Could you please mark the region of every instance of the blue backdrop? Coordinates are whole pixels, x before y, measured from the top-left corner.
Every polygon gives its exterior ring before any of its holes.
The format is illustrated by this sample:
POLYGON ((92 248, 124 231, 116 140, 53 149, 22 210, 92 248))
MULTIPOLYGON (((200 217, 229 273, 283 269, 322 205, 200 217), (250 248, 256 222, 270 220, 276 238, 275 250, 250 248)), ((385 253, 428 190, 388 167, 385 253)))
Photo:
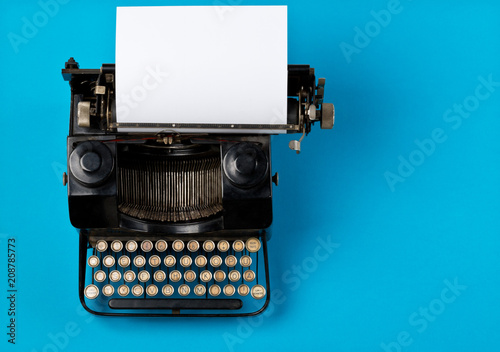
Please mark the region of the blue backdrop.
MULTIPOLYGON (((273 137, 273 170, 280 172, 280 186, 275 188, 273 237, 269 244, 272 288, 277 294, 266 314, 250 319, 140 319, 92 317, 80 308, 77 291, 77 233, 68 220, 66 190, 61 183, 61 173, 66 170, 66 138, 68 130, 70 91, 59 70, 71 55, 85 68, 99 68, 102 63, 114 62, 115 6, 145 5, 136 1, 4 1, 0 7, 0 57, 1 165, 0 258, 1 264, 0 351, 57 351, 132 350, 167 351, 174 350, 257 351, 265 350, 400 351, 497 351, 499 347, 500 289, 500 168, 498 164, 500 123, 500 4, 496 1, 441 1, 419 0, 274 2, 289 5, 289 63, 315 66, 317 75, 327 77, 325 101, 336 103, 337 121, 332 132, 315 128, 304 142, 300 156, 288 149, 288 136, 273 137), (7 239, 16 239, 16 346, 8 344, 7 239)), ((191 5, 250 5, 271 4, 263 1, 236 0, 190 1, 191 5)), ((147 5, 185 5, 179 1, 146 1, 147 5)))

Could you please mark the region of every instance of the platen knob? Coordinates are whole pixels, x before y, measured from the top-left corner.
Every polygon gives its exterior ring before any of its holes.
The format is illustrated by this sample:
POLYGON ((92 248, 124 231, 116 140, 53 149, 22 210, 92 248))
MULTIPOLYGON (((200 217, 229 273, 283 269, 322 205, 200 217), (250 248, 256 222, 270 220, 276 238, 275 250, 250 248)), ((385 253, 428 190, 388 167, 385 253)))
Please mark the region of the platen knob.
POLYGON ((324 129, 332 129, 334 124, 335 118, 335 112, 334 105, 330 103, 323 103, 321 109, 321 128, 324 129))

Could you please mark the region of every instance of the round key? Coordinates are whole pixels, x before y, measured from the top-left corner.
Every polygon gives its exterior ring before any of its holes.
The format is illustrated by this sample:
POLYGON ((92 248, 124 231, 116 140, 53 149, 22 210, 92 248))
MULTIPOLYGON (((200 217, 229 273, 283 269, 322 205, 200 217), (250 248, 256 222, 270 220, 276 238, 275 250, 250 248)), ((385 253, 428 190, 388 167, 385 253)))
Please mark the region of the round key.
POLYGON ((241 276, 240 272, 236 270, 233 270, 229 272, 228 276, 230 281, 235 282, 240 280, 241 276))
POLYGON ((196 266, 201 268, 202 267, 206 266, 207 262, 207 258, 205 256, 201 255, 200 255, 195 258, 195 262, 196 266))
POLYGON ((185 296, 189 295, 190 291, 190 287, 188 285, 184 284, 183 284, 179 286, 178 291, 181 296, 185 296))
POLYGON ((169 255, 164 258, 164 263, 167 267, 171 267, 175 266, 176 262, 176 258, 174 256, 170 255, 169 255))
POLYGON ((114 270, 110 272, 109 277, 112 282, 116 282, 120 281, 122 276, 120 271, 116 270, 114 270))
POLYGON ((105 256, 103 260, 103 264, 104 266, 109 268, 113 266, 115 264, 115 260, 113 256, 109 255, 107 256, 105 256))
POLYGON ((210 260, 210 264, 214 267, 219 267, 222 263, 222 258, 220 256, 216 255, 214 256, 212 256, 210 260))
POLYGON ((128 295, 130 291, 129 287, 126 285, 120 285, 118 288, 118 294, 123 297, 128 295))
POLYGON ((87 262, 90 267, 94 268, 98 266, 100 261, 99 262, 99 258, 96 256, 94 255, 89 257, 87 262))
POLYGON ((241 266, 246 267, 250 267, 252 260, 250 256, 245 255, 240 258, 240 262, 241 266))
POLYGON ((132 282, 136 279, 136 275, 134 271, 129 270, 125 272, 123 276, 125 282, 132 282))
POLYGON ((168 246, 167 242, 163 240, 160 240, 155 243, 155 247, 158 252, 164 252, 168 247, 168 246))
POLYGON ((235 287, 233 285, 229 284, 228 284, 223 287, 223 292, 226 296, 230 296, 234 295, 235 291, 235 287))
POLYGON ((146 291, 147 295, 150 296, 156 296, 158 292, 158 287, 156 285, 152 284, 151 284, 147 286, 146 291))
POLYGON ((117 240, 116 240, 111 243, 111 248, 114 252, 118 252, 122 250, 123 249, 123 245, 121 241, 117 240))
POLYGON ((123 255, 118 259, 118 263, 120 266, 120 267, 124 268, 129 266, 131 261, 130 262, 130 258, 127 256, 123 255))
POLYGON ((137 242, 133 240, 130 240, 129 242, 128 240, 125 246, 125 247, 128 252, 135 252, 137 250, 138 246, 137 242))
POLYGON ((240 240, 237 240, 233 242, 232 246, 234 251, 239 252, 243 251, 245 247, 245 246, 244 242, 240 240))
POLYGON ((238 287, 238 294, 241 296, 247 296, 250 291, 249 287, 245 284, 243 284, 238 287))
POLYGON ((192 282, 196 279, 196 275, 194 271, 193 270, 189 270, 184 273, 184 279, 188 282, 192 282))
POLYGON ((184 242, 181 240, 175 240, 172 245, 172 248, 177 252, 181 252, 184 248, 184 242))
POLYGON ((143 267, 146 263, 146 262, 145 258, 141 255, 139 255, 135 257, 133 261, 135 266, 139 268, 143 267))
POLYGON ((93 299, 97 298, 98 294, 99 296, 99 291, 98 287, 92 284, 90 284, 85 288, 84 293, 85 297, 92 300, 93 299))
POLYGON ((261 299, 266 295, 266 291, 264 287, 261 285, 256 285, 252 287, 251 292, 251 296, 255 299, 261 299))
POLYGON ((145 252, 150 252, 153 248, 153 243, 149 240, 144 240, 146 241, 142 241, 141 245, 141 249, 145 252))
POLYGON ((261 242, 256 238, 251 238, 246 241, 246 247, 249 252, 254 253, 258 251, 261 247, 261 242))
POLYGON ((102 293, 106 296, 108 297, 113 295, 115 290, 113 286, 109 284, 106 284, 102 289, 102 293))
POLYGON ((145 282, 149 281, 150 277, 150 273, 148 271, 144 270, 143 270, 138 273, 138 280, 141 282, 145 282))
POLYGON ((144 289, 143 288, 141 285, 137 284, 132 287, 132 294, 137 297, 142 295, 144 293, 144 289))
POLYGON ((206 283, 210 281, 212 278, 212 273, 210 271, 206 270, 205 270, 200 273, 200 277, 201 281, 206 283))
POLYGON ((158 255, 154 255, 149 258, 149 263, 151 267, 157 267, 161 264, 161 260, 159 256, 158 255))
POLYGON ((174 270, 170 273, 169 277, 171 281, 176 282, 180 281, 182 277, 181 273, 177 270, 174 270))
POLYGON ((162 282, 166 279, 166 275, 164 271, 160 270, 154 273, 154 280, 157 282, 162 282))
POLYGON ((248 282, 250 282, 254 280, 255 278, 255 272, 251 270, 246 270, 243 274, 244 280, 248 282))
POLYGON ((168 284, 166 285, 164 285, 162 289, 162 292, 164 296, 170 296, 174 293, 174 289, 172 285, 168 284))
POLYGON ((203 246, 203 250, 207 252, 212 252, 215 248, 215 243, 213 241, 209 240, 205 241, 204 240, 203 246))
POLYGON ((94 277, 95 281, 100 282, 101 282, 105 281, 106 277, 106 273, 104 271, 100 270, 95 272, 94 277))
POLYGON ((225 240, 222 240, 218 242, 217 246, 218 250, 222 252, 226 252, 230 247, 229 242, 225 240))
POLYGON ((221 292, 221 288, 217 285, 215 284, 210 286, 209 291, 210 295, 215 297, 219 295, 221 292))
POLYGON ((192 262, 192 258, 190 256, 186 255, 182 257, 181 256, 180 263, 183 267, 187 267, 191 266, 192 262))
POLYGON ((215 281, 220 282, 224 281, 226 277, 226 273, 225 272, 221 270, 217 270, 214 274, 214 279, 215 281))
POLYGON ((200 247, 199 242, 195 240, 190 240, 187 245, 188 250, 191 252, 196 252, 200 247))
POLYGON ((230 255, 225 258, 225 264, 229 267, 234 267, 237 263, 237 258, 235 256, 231 255, 230 255))
POLYGON ((98 240, 96 244, 96 248, 99 252, 103 252, 107 250, 108 246, 107 242, 103 240, 98 240))
POLYGON ((197 296, 201 296, 205 295, 206 291, 205 285, 199 284, 195 286, 193 291, 197 296))

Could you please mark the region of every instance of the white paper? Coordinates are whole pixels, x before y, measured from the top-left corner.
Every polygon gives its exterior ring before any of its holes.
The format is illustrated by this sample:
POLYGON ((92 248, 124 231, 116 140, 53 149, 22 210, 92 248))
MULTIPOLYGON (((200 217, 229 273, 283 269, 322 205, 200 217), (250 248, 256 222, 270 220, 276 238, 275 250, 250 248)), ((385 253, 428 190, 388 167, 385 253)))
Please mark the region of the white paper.
MULTIPOLYGON (((213 124, 287 124, 287 6, 169 6, 165 7, 117 7, 116 59, 116 103, 118 123, 190 123, 213 124)), ((221 132, 221 130, 203 130, 193 132, 221 132)), ((260 133, 275 133, 280 131, 252 131, 260 133)))

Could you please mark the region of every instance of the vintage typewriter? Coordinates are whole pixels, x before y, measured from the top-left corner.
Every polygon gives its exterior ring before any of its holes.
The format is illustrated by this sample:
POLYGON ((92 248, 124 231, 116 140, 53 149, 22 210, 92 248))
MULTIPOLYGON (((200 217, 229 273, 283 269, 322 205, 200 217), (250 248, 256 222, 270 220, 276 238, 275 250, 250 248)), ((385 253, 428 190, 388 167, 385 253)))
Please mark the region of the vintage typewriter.
POLYGON ((288 100, 287 125, 207 126, 212 129, 219 128, 226 133, 184 133, 172 132, 173 127, 207 128, 203 125, 172 126, 165 123, 162 132, 118 132, 120 126, 116 121, 115 88, 115 64, 105 64, 99 69, 80 69, 78 63, 71 57, 62 71, 63 78, 71 85, 70 131, 67 141, 68 172, 64 174, 64 184, 68 186, 69 215, 72 225, 79 230, 79 294, 82 305, 90 312, 100 315, 178 316, 234 316, 253 315, 262 312, 270 302, 270 292, 267 243, 271 235, 269 230, 272 220, 272 183, 278 184, 278 175, 271 172, 270 135, 255 133, 227 133, 227 129, 263 130, 276 128, 303 135, 299 140, 290 142, 290 148, 299 152, 301 141, 315 122, 320 122, 322 128, 331 129, 334 122, 334 106, 323 102, 325 79, 316 80, 314 69, 306 65, 288 65, 288 100))

